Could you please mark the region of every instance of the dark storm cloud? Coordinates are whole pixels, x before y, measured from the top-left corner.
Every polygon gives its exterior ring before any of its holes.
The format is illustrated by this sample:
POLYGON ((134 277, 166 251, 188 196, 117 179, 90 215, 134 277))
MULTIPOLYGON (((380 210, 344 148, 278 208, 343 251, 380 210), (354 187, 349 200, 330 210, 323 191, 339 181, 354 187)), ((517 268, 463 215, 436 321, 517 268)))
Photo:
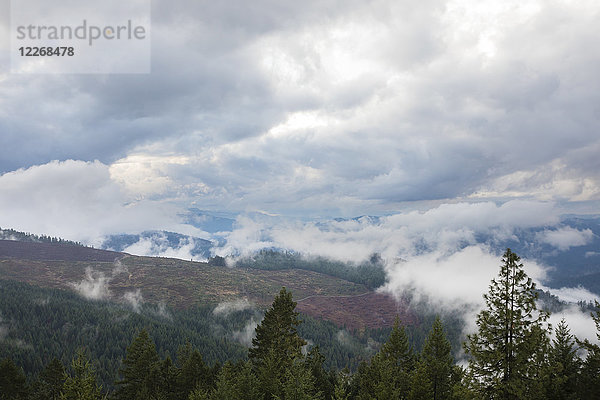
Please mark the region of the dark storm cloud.
POLYGON ((595 45, 599 10, 593 1, 568 5, 557 2, 498 3, 458 1, 442 2, 302 2, 256 2, 154 1, 152 12, 152 73, 148 75, 3 75, 0 84, 0 170, 5 172, 58 159, 100 160, 127 192, 155 199, 240 210, 253 209, 312 214, 365 212, 368 208, 389 209, 402 202, 476 197, 491 198, 538 198, 562 201, 597 201, 600 197, 600 178, 597 158, 600 94, 595 66, 600 63, 600 53, 595 45))

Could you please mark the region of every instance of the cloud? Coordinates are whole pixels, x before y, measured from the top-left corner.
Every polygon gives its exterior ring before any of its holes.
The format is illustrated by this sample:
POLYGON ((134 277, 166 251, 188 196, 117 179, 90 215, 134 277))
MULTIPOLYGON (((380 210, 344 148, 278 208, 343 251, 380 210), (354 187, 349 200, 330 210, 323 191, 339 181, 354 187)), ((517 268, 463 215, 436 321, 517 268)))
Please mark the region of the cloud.
POLYGON ((136 289, 135 291, 129 291, 124 294, 123 297, 124 300, 131 305, 134 312, 139 313, 144 302, 142 294, 140 289, 136 289))
POLYGON ((85 276, 83 280, 77 283, 72 283, 71 286, 84 297, 91 300, 102 300, 110 298, 111 294, 108 285, 110 281, 111 277, 107 277, 103 272, 95 271, 88 266, 85 271, 85 276))
POLYGON ((0 185, 3 189, 0 193, 0 207, 7 212, 0 214, 0 225, 20 230, 62 237, 91 244, 99 245, 104 235, 117 232, 138 232, 145 229, 157 229, 179 228, 190 233, 198 230, 190 226, 183 226, 176 221, 179 207, 159 201, 145 200, 137 200, 126 195, 119 184, 111 178, 109 167, 97 161, 87 162, 68 160, 63 162, 53 161, 47 164, 41 165, 6 173, 0 176, 0 185))
POLYGON ((260 1, 249 7, 243 2, 199 4, 181 0, 171 2, 155 1, 152 25, 153 57, 151 74, 123 75, 38 76, 0 73, 0 172, 47 165, 53 160, 99 160, 129 199, 150 199, 173 205, 192 204, 203 209, 239 211, 260 210, 298 216, 350 215, 391 211, 408 202, 456 199, 537 199, 568 203, 600 200, 600 184, 596 109, 600 96, 594 85, 600 53, 595 47, 598 5, 593 2, 507 2, 449 0, 445 2, 423 1, 417 5, 386 0, 368 4, 356 1, 308 1, 299 6, 260 1))
POLYGON ((123 252, 131 254, 147 256, 166 257, 187 260, 195 258, 192 253, 195 247, 194 239, 190 238, 182 238, 177 245, 171 245, 171 244, 165 234, 161 232, 148 237, 141 237, 138 241, 123 249, 123 252))
POLYGON ((214 315, 219 316, 226 318, 228 316, 232 313, 247 310, 256 307, 246 299, 239 299, 237 300, 227 301, 219 303, 214 309, 213 312, 214 315))
POLYGON ((242 330, 237 331, 233 331, 232 334, 233 339, 248 347, 252 346, 252 340, 255 336, 256 333, 255 330, 258 325, 261 322, 254 319, 256 318, 252 317, 245 325, 242 330))
POLYGON ((467 245, 475 245, 478 241, 476 236, 482 234, 490 235, 500 242, 512 237, 515 229, 548 225, 558 223, 558 213, 553 203, 528 201, 511 201, 500 205, 490 202, 445 204, 423 211, 411 211, 373 219, 367 216, 356 219, 306 222, 280 217, 271 217, 260 214, 238 217, 233 231, 225 236, 226 244, 214 250, 220 255, 247 254, 263 248, 274 247, 293 250, 308 255, 318 255, 346 261, 364 261, 375 252, 380 253, 386 260, 394 260, 398 257, 406 259, 425 251, 437 251, 450 254, 467 245))
MULTIPOLYGON (((518 234, 523 230, 544 228, 543 234, 534 236, 531 243, 519 243, 526 247, 539 245, 541 240, 546 240, 548 232, 566 232, 575 236, 589 236, 588 232, 560 227, 559 208, 552 202, 513 200, 499 205, 492 202, 443 204, 423 211, 410 211, 382 217, 363 217, 345 220, 300 221, 283 217, 259 214, 238 217, 233 231, 225 237, 225 245, 214 250, 221 255, 248 255, 262 248, 276 248, 294 251, 307 257, 322 256, 356 264, 368 259, 374 252, 382 255, 388 282, 379 290, 400 297, 410 297, 416 305, 422 301, 434 312, 457 312, 463 315, 467 333, 475 329, 475 316, 484 305, 483 295, 497 274, 505 244, 522 240, 518 234)), ((528 275, 536 282, 539 288, 546 289, 548 267, 536 260, 523 258, 522 262, 528 275)), ((562 299, 572 301, 598 297, 582 288, 560 288, 555 293, 562 299)))
POLYGON ((566 227, 553 230, 546 230, 538 234, 538 240, 549 244, 557 248, 562 251, 566 251, 571 247, 586 245, 592 241, 594 237, 594 233, 590 229, 580 230, 569 227, 566 227))
POLYGON ((551 289, 553 295, 556 295, 561 300, 566 302, 575 303, 582 301, 587 303, 588 302, 600 299, 600 296, 589 291, 581 286, 575 287, 564 287, 556 289, 551 289))

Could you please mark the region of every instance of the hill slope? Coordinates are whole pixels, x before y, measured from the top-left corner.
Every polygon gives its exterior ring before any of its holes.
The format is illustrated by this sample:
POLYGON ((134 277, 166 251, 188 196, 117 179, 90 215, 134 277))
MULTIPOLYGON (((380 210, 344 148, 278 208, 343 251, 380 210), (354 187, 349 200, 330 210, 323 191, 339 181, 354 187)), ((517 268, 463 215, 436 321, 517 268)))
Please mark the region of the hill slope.
POLYGON ((229 268, 206 263, 154 257, 142 257, 81 247, 73 247, 35 243, 4 241, 0 246, 0 278, 24 282, 42 287, 76 290, 85 297, 93 299, 110 299, 123 302, 136 302, 165 303, 171 307, 181 309, 242 299, 246 299, 262 308, 267 307, 283 285, 293 292, 295 299, 305 299, 299 303, 299 310, 313 316, 330 320, 341 326, 357 328, 390 326, 396 314, 403 316, 407 323, 416 321, 403 304, 398 304, 390 297, 374 294, 366 286, 313 271, 297 269, 271 270, 261 270, 250 268, 229 268), (347 297, 366 294, 370 295, 356 298, 347 297))

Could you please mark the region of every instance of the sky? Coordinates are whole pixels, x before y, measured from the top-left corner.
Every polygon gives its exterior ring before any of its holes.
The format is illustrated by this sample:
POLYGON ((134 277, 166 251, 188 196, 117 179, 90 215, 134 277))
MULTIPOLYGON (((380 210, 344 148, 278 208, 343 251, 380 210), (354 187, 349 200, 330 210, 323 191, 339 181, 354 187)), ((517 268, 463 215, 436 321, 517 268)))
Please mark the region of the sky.
MULTIPOLYGON (((145 208, 143 203, 239 212, 254 211, 311 218, 379 214, 460 201, 531 199, 554 202, 577 212, 596 212, 600 197, 599 131, 600 97, 597 68, 600 63, 597 35, 600 7, 596 1, 400 1, 214 2, 177 0, 152 2, 152 57, 150 74, 10 74, 7 35, 0 44, 0 167, 3 204, 14 202, 40 185, 52 185, 39 201, 66 200, 145 208)), ((4 28, 8 29, 7 13, 2 13, 4 28)))
MULTIPOLYGON (((561 251, 590 242, 592 232, 560 227, 560 214, 600 214, 600 49, 598 45, 599 1, 536 0, 362 1, 351 0, 239 1, 156 0, 151 2, 151 73, 134 74, 42 74, 10 73, 9 0, 0 1, 0 175, 0 226, 98 244, 105 235, 162 229, 208 238, 210 234, 186 223, 182 217, 189 208, 222 212, 237 218, 235 231, 227 234, 222 254, 279 246, 310 254, 357 260, 377 251, 388 257, 389 291, 396 294, 410 282, 418 282, 424 295, 438 294, 439 304, 466 299, 468 304, 480 304, 482 292, 498 267, 499 256, 475 240, 476 234, 493 232, 498 241, 511 236, 517 228, 544 227, 538 239, 561 251), (469 276, 473 294, 450 282, 456 276, 469 276), (366 219, 335 222, 332 217, 383 216, 381 221, 366 219), (428 273, 445 278, 428 284, 428 273), (428 253, 418 253, 421 243, 428 243, 428 253), (396 263, 397 256, 408 260, 408 264, 396 263)), ((547 268, 531 259, 529 273, 542 283, 547 268)), ((115 6, 115 17, 125 15, 115 6)))

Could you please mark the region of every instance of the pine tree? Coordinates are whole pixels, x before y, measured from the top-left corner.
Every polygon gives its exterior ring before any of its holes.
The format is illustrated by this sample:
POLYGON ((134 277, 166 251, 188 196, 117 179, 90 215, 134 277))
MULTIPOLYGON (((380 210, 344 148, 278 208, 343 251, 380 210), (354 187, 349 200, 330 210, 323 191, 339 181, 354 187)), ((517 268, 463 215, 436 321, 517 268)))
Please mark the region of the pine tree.
POLYGON ((230 399, 245 400, 253 400, 261 397, 258 389, 259 385, 258 381, 251 368, 248 362, 242 361, 235 365, 228 361, 224 364, 219 373, 217 379, 216 388, 209 398, 212 400, 226 400, 230 399))
MULTIPOLYGON (((580 398, 584 399, 596 399, 600 398, 600 345, 592 343, 587 339, 584 341, 578 343, 587 351, 587 355, 583 363, 581 370, 581 381, 579 390, 580 398)), ((600 340, 600 303, 595 300, 596 312, 591 314, 597 329, 596 335, 599 342, 600 340)))
POLYGON ((384 343, 380 350, 372 359, 370 365, 359 368, 359 398, 363 399, 374 398, 382 400, 385 399, 406 399, 410 391, 410 377, 415 367, 415 357, 408 341, 404 326, 400 325, 398 318, 396 318, 388 341, 384 343))
POLYGON ((474 378, 480 385, 480 389, 484 397, 494 399, 531 399, 538 396, 535 385, 548 344, 547 333, 550 327, 545 324, 549 314, 536 308, 537 294, 534 283, 526 274, 518 256, 507 249, 503 257, 498 278, 492 280, 488 293, 483 296, 487 307, 477 315, 478 332, 469 336, 464 350, 470 355, 469 368, 474 378))
POLYGON ((283 383, 282 392, 282 396, 274 396, 278 400, 323 400, 323 393, 315 389, 315 379, 307 365, 299 359, 296 359, 292 364, 290 368, 286 371, 283 383))
POLYGON ((264 318, 260 324, 256 327, 256 336, 252 341, 252 346, 249 350, 249 358, 255 365, 259 365, 267 356, 271 348, 283 359, 289 364, 295 359, 301 356, 301 347, 307 343, 297 334, 297 327, 301 322, 298 318, 299 313, 295 311, 296 303, 292 299, 292 293, 288 291, 284 287, 275 298, 271 308, 266 311, 264 318))
POLYGON ((11 358, 5 358, 0 363, 0 400, 12 400, 27 399, 28 395, 28 391, 25 374, 22 369, 16 366, 11 358))
POLYGON ((97 380, 95 372, 88 358, 82 349, 79 349, 71 364, 73 374, 67 376, 60 397, 61 400, 98 400, 102 398, 101 387, 97 384, 97 380))
POLYGON ((424 360, 420 360, 417 364, 417 366, 413 372, 411 378, 411 383, 410 390, 408 398, 410 400, 430 400, 434 399, 433 395, 434 393, 434 389, 427 366, 424 360))
POLYGON ((450 398, 452 386, 452 380, 453 358, 451 354, 451 345, 446 337, 440 318, 436 317, 431 331, 425 342, 422 353, 422 361, 431 385, 432 394, 431 398, 434 400, 445 400, 450 398))
POLYGON ((44 369, 41 373, 35 385, 32 396, 32 400, 58 400, 67 376, 62 362, 56 358, 53 358, 44 369))
POLYGON ((141 393, 148 393, 154 396, 153 389, 155 383, 151 378, 156 375, 157 364, 159 360, 154 344, 145 330, 142 330, 127 349, 127 353, 125 358, 122 362, 122 366, 119 371, 123 379, 116 382, 117 389, 114 394, 114 399, 119 399, 126 400, 135 399, 141 393))
POLYGON ((204 362, 201 355, 195 348, 187 356, 183 361, 177 377, 177 389, 181 398, 186 398, 191 391, 198 388, 208 391, 210 388, 211 374, 209 369, 204 362))
POLYGON ((264 318, 256 329, 256 336, 252 341, 252 345, 248 354, 254 370, 260 382, 264 398, 268 399, 282 394, 282 385, 285 380, 285 374, 291 367, 295 360, 302 357, 301 348, 307 343, 297 334, 297 327, 300 323, 298 314, 295 310, 296 304, 292 299, 292 293, 283 288, 275 298, 272 307, 266 311, 264 318))
POLYGON ((547 398, 551 400, 573 400, 577 398, 577 392, 578 378, 580 367, 580 360, 577 355, 577 347, 575 347, 575 340, 568 327, 564 318, 557 327, 549 357, 550 359, 549 372, 547 380, 547 398))
POLYGON ((312 347, 305 357, 305 363, 311 372, 314 379, 315 389, 317 392, 321 392, 326 400, 330 400, 334 396, 335 375, 328 372, 323 366, 325 358, 320 352, 319 345, 312 347))

